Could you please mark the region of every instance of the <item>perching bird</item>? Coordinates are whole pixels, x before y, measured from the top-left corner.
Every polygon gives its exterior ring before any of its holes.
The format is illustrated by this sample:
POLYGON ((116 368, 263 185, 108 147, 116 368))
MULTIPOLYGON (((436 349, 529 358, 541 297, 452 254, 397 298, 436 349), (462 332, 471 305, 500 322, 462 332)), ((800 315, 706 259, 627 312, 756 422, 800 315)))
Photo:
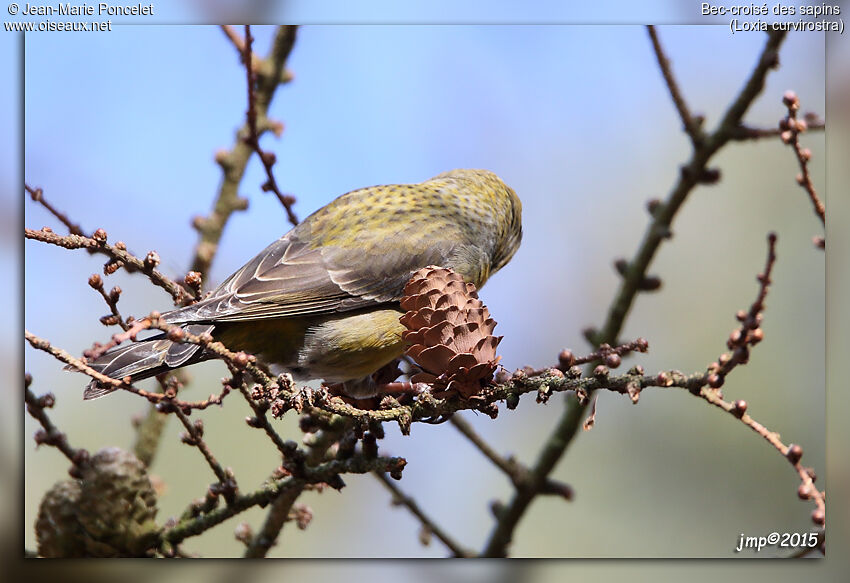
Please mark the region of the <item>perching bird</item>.
MULTIPOLYGON (((512 258, 522 240, 521 203, 515 192, 490 171, 461 169, 443 173, 422 183, 375 186, 348 192, 316 211, 238 270, 201 302, 161 314, 161 322, 180 325, 193 335, 207 332, 230 349, 254 354, 263 362, 283 368, 299 379, 322 379, 330 383, 343 383, 343 392, 357 398, 372 396, 379 390, 371 375, 403 354, 400 301, 404 287, 414 272, 430 264, 452 269, 479 288, 512 258)), ((172 342, 161 335, 113 349, 88 364, 111 378, 138 380, 209 359, 213 356, 195 344, 172 342)), ((84 399, 99 398, 115 389, 93 380, 85 390, 84 399)))

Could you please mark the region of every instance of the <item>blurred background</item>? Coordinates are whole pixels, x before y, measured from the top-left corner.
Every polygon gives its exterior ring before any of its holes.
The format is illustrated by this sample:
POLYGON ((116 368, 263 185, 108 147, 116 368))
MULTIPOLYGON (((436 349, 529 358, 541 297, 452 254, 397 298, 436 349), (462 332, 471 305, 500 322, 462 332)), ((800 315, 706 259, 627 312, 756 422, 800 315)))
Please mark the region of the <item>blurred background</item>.
MULTIPOLYGON (((278 90, 270 114, 287 126, 281 139, 266 136, 262 146, 277 153, 276 181, 298 199, 295 209, 301 218, 350 189, 378 183, 417 182, 454 167, 488 167, 514 188, 524 202, 524 243, 514 260, 485 286, 482 296, 496 319, 505 367, 552 365, 561 347, 588 350, 580 330, 601 323, 618 283, 611 261, 633 254, 647 223, 646 199, 665 196, 690 152, 643 27, 486 26, 303 26, 289 63, 296 80, 278 90)), ((244 74, 235 51, 217 27, 121 26, 108 35, 28 35, 25 50, 25 178, 90 232, 100 226, 138 255, 156 248, 168 274, 184 275, 196 241, 190 218, 208 212, 221 175, 212 158, 217 148, 229 148, 246 109, 244 74)), ((722 351, 737 309, 746 309, 755 296, 770 229, 779 233, 779 257, 764 323, 766 339, 723 388, 727 398, 746 398, 754 417, 805 449, 804 460, 824 478, 824 256, 810 241, 823 231, 799 185, 793 153, 778 141, 730 144, 714 161, 724 174, 720 184, 695 190, 674 224, 675 238, 663 247, 651 269, 665 281, 658 294, 639 296, 622 337, 648 337, 651 353, 625 362, 647 368, 700 371, 722 351)), ((618 394, 600 394, 595 428, 577 438, 553 476, 575 487, 575 502, 538 498, 516 533, 512 553, 519 557, 731 557, 739 536, 809 530, 811 505, 796 499, 797 477, 775 451, 730 417, 681 391, 645 390, 637 407, 618 394)), ((416 425, 408 438, 390 426, 382 450, 409 459, 401 486, 462 543, 478 549, 493 526, 488 502, 509 496, 510 484, 450 427, 416 425)), ((446 554, 438 542, 421 547, 416 522, 370 476, 350 476, 344 491, 306 495, 315 517, 306 531, 285 529, 273 557, 420 557, 446 554)), ((108 310, 85 282, 104 260, 29 242, 25 247, 25 326, 75 354, 111 333, 96 320, 108 310)), ((730 35, 724 27, 663 27, 658 30, 689 104, 712 129, 754 65, 765 35, 730 35)), ((132 416, 146 410, 140 399, 121 394, 89 403, 80 401, 85 378, 67 373, 51 357, 27 349, 24 359, 36 392, 54 391, 59 401, 51 416, 75 446, 92 449, 133 444, 132 416)), ((773 127, 784 114, 782 92, 795 89, 805 111, 824 112, 824 36, 796 33, 782 46, 781 66, 745 119, 753 126, 773 127)), ((289 227, 278 201, 259 190, 264 179, 261 166, 253 161, 240 189, 251 205, 229 223, 207 287, 220 281, 289 227)), ((203 412, 207 439, 223 464, 232 466, 244 490, 264 480, 277 460, 260 433, 245 426, 246 405, 233 397, 221 409, 203 412)), ((497 449, 530 464, 564 407, 560 396, 543 406, 527 395, 516 411, 503 411, 498 420, 466 416, 497 449)), ((175 516, 213 480, 200 455, 179 442, 177 425, 171 422, 152 470, 168 486, 160 501, 160 520, 175 516)), ((36 449, 30 438, 37 425, 24 420, 24 545, 35 548, 32 526, 43 491, 68 474, 65 459, 49 448, 36 449)), ((118 273, 106 282, 123 287, 122 312, 139 316, 170 307, 169 298, 139 277, 118 273)), ((258 527, 264 512, 253 510, 187 543, 186 548, 210 557, 240 554, 232 529, 242 520, 258 527)), ((191 369, 193 398, 205 397, 225 371, 214 363, 191 369)), ((816 187, 824 189, 824 136, 804 135, 816 187)), ((24 221, 28 227, 61 226, 42 209, 27 202, 24 221)), ((273 28, 254 28, 257 52, 266 53, 273 28)), ((298 440, 293 417, 281 422, 281 432, 298 440)))
MULTIPOLYGON (((289 63, 296 80, 278 90, 269 115, 286 124, 282 138, 264 137, 263 147, 277 153, 276 177, 283 190, 297 197, 296 211, 302 218, 343 192, 371 184, 420 181, 454 167, 492 169, 517 191, 524 203, 524 243, 512 262, 486 285, 481 295, 498 322, 504 366, 554 365, 559 349, 588 350, 580 330, 602 323, 618 282, 611 261, 633 253, 647 224, 646 199, 665 196, 690 152, 643 27, 483 26, 303 26, 289 63)), ((25 179, 90 232, 100 226, 138 255, 155 248, 167 274, 184 275, 196 241, 190 218, 208 212, 221 177, 212 155, 218 148, 229 148, 246 109, 244 71, 232 46, 217 27, 121 26, 108 35, 29 35, 25 46, 25 179)), ((766 339, 723 388, 727 398, 748 400, 753 417, 805 449, 804 461, 824 476, 824 255, 810 243, 822 230, 801 187, 792 151, 777 140, 730 144, 714 161, 723 173, 720 184, 695 191, 673 225, 675 234, 651 267, 665 282, 660 292, 638 297, 622 338, 647 337, 651 353, 629 360, 649 370, 701 371, 722 352, 737 310, 747 308, 757 293, 756 275, 763 267, 768 230, 779 233, 778 260, 764 324, 766 339)), ((740 535, 809 530, 811 505, 796 499, 797 477, 775 451, 732 418, 679 390, 645 390, 637 407, 617 394, 601 394, 594 430, 579 437, 553 475, 576 488, 575 502, 543 497, 536 501, 515 535, 513 555, 545 557, 729 557, 740 535)), ((479 548, 493 526, 488 503, 509 496, 510 484, 451 427, 416 425, 408 438, 390 426, 381 450, 409 460, 401 486, 464 544, 479 548)), ((273 557, 443 557, 442 545, 420 546, 417 524, 372 477, 351 476, 346 490, 302 497, 315 517, 306 532, 286 528, 273 557)), ((75 354, 112 333, 97 322, 108 309, 85 281, 102 267, 103 259, 30 242, 25 245, 25 326, 75 354)), ((712 129, 756 62, 765 35, 731 35, 722 27, 662 27, 658 31, 689 104, 712 129)), ((94 449, 133 442, 132 416, 145 411, 145 403, 129 394, 82 403, 83 376, 66 373, 48 356, 27 349, 24 359, 36 392, 54 391, 59 403, 51 415, 76 446, 94 449)), ((781 93, 793 88, 806 111, 824 112, 824 37, 797 33, 782 46, 781 63, 745 120, 753 126, 773 127, 784 114, 781 93)), ((207 286, 211 288, 289 227, 275 197, 261 192, 263 169, 253 160, 240 189, 251 205, 229 222, 207 286)), ((203 412, 208 442, 222 463, 233 468, 244 491, 260 483, 276 464, 275 450, 243 422, 248 406, 232 397, 223 408, 203 412)), ((564 407, 561 396, 542 406, 526 395, 516 412, 503 411, 498 420, 464 415, 498 450, 530 464, 564 407)), ((200 455, 179 442, 177 423, 171 423, 151 471, 165 482, 159 518, 175 516, 213 480, 200 455)), ((66 476, 67 465, 57 452, 25 441, 25 547, 36 546, 32 526, 43 491, 66 476)), ((118 273, 106 283, 123 287, 121 313, 139 316, 170 307, 170 299, 141 277, 118 273)), ((232 531, 243 520, 257 527, 265 514, 256 508, 187 543, 187 548, 206 556, 232 556, 241 552, 232 531)), ((190 370, 196 399, 214 391, 225 367, 213 362, 190 370)), ((824 186, 824 135, 804 135, 816 187, 824 186)), ((24 206, 27 227, 61 226, 38 205, 24 206)), ((274 28, 254 28, 256 51, 266 53, 274 28)), ((279 423, 286 437, 300 438, 292 416, 279 423)), ((27 439, 37 427, 29 418, 22 428, 27 439)))

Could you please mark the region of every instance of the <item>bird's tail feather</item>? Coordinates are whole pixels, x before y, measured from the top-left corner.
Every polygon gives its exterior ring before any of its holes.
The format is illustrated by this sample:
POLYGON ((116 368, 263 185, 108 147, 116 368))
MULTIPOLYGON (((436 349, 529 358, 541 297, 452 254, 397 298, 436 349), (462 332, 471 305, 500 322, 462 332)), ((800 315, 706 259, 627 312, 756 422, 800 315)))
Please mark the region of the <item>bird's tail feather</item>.
MULTIPOLYGON (((196 344, 173 342, 167 339, 164 334, 126 345, 114 348, 88 364, 93 369, 114 379, 122 379, 128 376, 134 381, 152 377, 170 370, 209 359, 209 355, 196 344)), ((113 392, 115 388, 93 379, 85 389, 83 398, 88 401, 113 392)), ((214 326, 206 324, 187 324, 182 327, 190 334, 197 335, 211 332, 214 326)), ((65 368, 75 370, 70 367, 65 368)))

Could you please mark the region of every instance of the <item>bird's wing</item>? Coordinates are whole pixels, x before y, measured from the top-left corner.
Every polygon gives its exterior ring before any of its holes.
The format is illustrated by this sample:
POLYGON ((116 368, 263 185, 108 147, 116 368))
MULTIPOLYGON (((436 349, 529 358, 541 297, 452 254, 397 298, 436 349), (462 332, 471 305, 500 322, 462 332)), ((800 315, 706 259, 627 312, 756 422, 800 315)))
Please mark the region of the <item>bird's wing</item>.
POLYGON ((457 244, 448 242, 453 238, 426 238, 417 233, 397 233, 372 245, 370 241, 364 241, 355 248, 345 248, 330 246, 322 248, 322 255, 331 280, 341 289, 352 297, 375 302, 392 302, 401 300, 404 287, 414 272, 423 267, 434 264, 444 265, 457 244))
POLYGON ((314 248, 300 239, 297 227, 267 248, 230 277, 207 298, 195 304, 163 315, 164 320, 169 323, 242 321, 247 320, 326 314, 351 310, 400 300, 405 285, 414 271, 429 264, 439 264, 450 254, 453 247, 442 238, 423 240, 422 235, 403 231, 387 237, 366 236, 350 247, 327 245, 314 248))

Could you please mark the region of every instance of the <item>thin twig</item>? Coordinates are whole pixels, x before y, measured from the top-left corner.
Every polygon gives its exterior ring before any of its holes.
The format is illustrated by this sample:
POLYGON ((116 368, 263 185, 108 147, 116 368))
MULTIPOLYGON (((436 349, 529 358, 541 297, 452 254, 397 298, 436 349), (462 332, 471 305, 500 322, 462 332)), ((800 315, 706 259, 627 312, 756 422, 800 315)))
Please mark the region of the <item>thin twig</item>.
POLYGON ((801 498, 813 499, 817 507, 813 514, 813 521, 822 527, 825 522, 825 499, 823 494, 814 487, 814 479, 809 469, 801 466, 799 462, 802 455, 802 448, 798 445, 786 446, 780 439, 778 434, 768 430, 765 426, 753 419, 747 412, 747 402, 738 399, 735 403, 724 401, 720 388, 726 375, 738 365, 746 363, 749 358, 749 347, 762 341, 763 333, 760 326, 765 305, 765 300, 772 280, 771 275, 777 259, 776 248, 777 236, 771 232, 768 236, 768 250, 764 270, 758 275, 759 289, 757 296, 747 312, 741 311, 735 316, 742 324, 728 337, 727 346, 733 353, 723 355, 717 362, 710 365, 706 376, 707 386, 702 386, 696 395, 731 414, 764 438, 790 462, 800 476, 802 483, 798 492, 801 498))
POLYGON ((28 373, 25 378, 25 399, 27 411, 31 416, 39 422, 43 429, 44 433, 36 436, 37 443, 43 443, 56 447, 70 462, 77 464, 80 460, 80 450, 73 448, 67 440, 67 436, 54 425, 44 409, 52 407, 55 402, 54 396, 50 393, 38 398, 30 389, 32 378, 28 373))
POLYGON ((167 402, 183 409, 204 409, 213 404, 220 404, 222 396, 211 396, 209 400, 195 402, 178 400, 169 394, 150 392, 133 386, 123 381, 111 378, 90 367, 81 360, 74 357, 67 352, 51 345, 50 342, 25 330, 25 338, 33 348, 46 352, 68 365, 72 368, 116 389, 122 389, 138 395, 153 403, 167 402))
POLYGON ((762 437, 769 443, 784 457, 791 463, 800 478, 801 484, 797 494, 802 498, 807 498, 814 501, 816 508, 811 515, 814 523, 821 526, 825 525, 825 494, 815 486, 811 470, 801 465, 802 447, 793 444, 787 445, 782 442, 777 433, 771 431, 746 413, 747 407, 746 403, 742 401, 730 402, 724 400, 717 389, 706 387, 700 390, 698 396, 715 406, 729 413, 762 437))
POLYGON ((117 307, 118 301, 122 292, 121 287, 115 286, 107 293, 104 288, 102 278, 97 274, 92 274, 88 280, 89 286, 96 290, 101 296, 111 311, 111 315, 102 317, 100 320, 104 325, 112 325, 117 324, 125 331, 129 330, 130 326, 124 319, 117 307))
POLYGON ((670 63, 660 43, 654 26, 649 24, 647 28, 658 63, 672 99, 681 119, 684 130, 691 140, 695 148, 700 145, 704 137, 701 127, 703 121, 701 117, 695 117, 691 114, 672 71, 670 63))
MULTIPOLYGON (((245 39, 243 51, 243 61, 246 70, 248 99, 247 122, 249 132, 246 141, 257 154, 266 172, 267 180, 262 186, 263 191, 274 193, 286 211, 289 222, 295 227, 299 222, 297 217, 292 209, 295 200, 293 196, 283 194, 278 187, 273 171, 273 166, 276 160, 273 153, 264 151, 259 144, 258 121, 256 102, 256 77, 253 66, 248 65, 252 62, 252 46, 253 38, 250 31, 250 25, 245 25, 245 39)), ((293 43, 295 33, 293 28, 293 43)))
MULTIPOLYGON (((249 426, 263 429, 282 455, 283 461, 283 469, 296 476, 303 475, 304 463, 316 465, 322 462, 326 452, 338 439, 340 433, 348 428, 348 422, 332 424, 310 443, 310 451, 306 455, 299 451, 293 442, 284 442, 272 426, 266 415, 269 401, 256 399, 247 389, 244 383, 240 383, 240 390, 255 415, 247 419, 249 426)), ((284 525, 290 518, 290 513, 295 502, 301 494, 305 485, 300 485, 282 492, 273 500, 259 533, 251 538, 244 555, 247 558, 263 558, 276 542, 284 525)))
POLYGON ((143 418, 134 418, 134 426, 136 429, 135 441, 132 450, 134 454, 145 466, 150 467, 156 454, 168 417, 156 409, 155 404, 151 403, 147 410, 147 412, 143 418))
POLYGON ((136 272, 142 272, 157 286, 168 292, 177 304, 182 302, 188 294, 186 289, 166 276, 155 268, 155 262, 141 259, 129 253, 121 241, 112 246, 106 242, 106 233, 101 229, 96 230, 94 237, 87 237, 80 235, 73 235, 61 236, 48 229, 37 230, 25 228, 25 238, 54 245, 68 249, 85 249, 108 256, 110 260, 104 267, 104 271, 110 274, 117 268, 122 267, 131 273, 136 272))
POLYGON ((236 485, 235 478, 224 469, 214 456, 206 443, 203 439, 203 426, 200 419, 193 424, 182 410, 174 407, 173 412, 178 418, 188 433, 182 437, 182 441, 187 444, 195 447, 200 451, 218 480, 222 485, 232 481, 232 489, 236 491, 236 485))
POLYGON ((300 476, 292 476, 266 483, 256 491, 235 496, 232 502, 225 506, 200 513, 190 506, 177 523, 161 532, 161 541, 170 545, 178 544, 189 537, 199 535, 220 523, 254 506, 267 504, 287 490, 304 488, 306 485, 333 482, 342 474, 363 474, 375 471, 401 473, 406 462, 403 458, 389 457, 366 458, 360 455, 345 460, 335 460, 323 463, 300 476))
POLYGON ((454 415, 449 422, 474 445, 481 453, 510 478, 512 482, 517 483, 524 468, 512 457, 506 458, 497 453, 472 427, 467 421, 458 415, 454 415))
POLYGON ((248 422, 250 426, 263 429, 274 445, 284 457, 288 456, 291 449, 275 430, 269 421, 266 415, 266 408, 261 406, 252 396, 246 387, 244 382, 238 384, 240 392, 251 407, 254 413, 254 417, 250 418, 248 422))
POLYGON ((804 149, 799 142, 799 135, 808 129, 808 122, 796 119, 799 108, 799 100, 794 92, 788 90, 782 98, 788 110, 788 114, 782 122, 780 129, 782 130, 781 137, 784 142, 792 147, 795 153, 801 173, 797 177, 797 181, 807 193, 812 203, 816 214, 825 226, 825 207, 814 188, 809 170, 808 163, 811 157, 811 153, 808 149, 804 149))
MULTIPOLYGON (((200 235, 191 269, 207 277, 224 230, 233 212, 247 208, 247 201, 239 196, 238 189, 249 160, 254 151, 244 138, 250 134, 247 120, 238 131, 235 142, 230 150, 217 153, 216 160, 223 172, 223 179, 210 214, 205 217, 195 217, 193 224, 200 235)), ((268 57, 257 61, 252 68, 256 70, 257 80, 255 94, 255 104, 259 135, 274 128, 267 118, 268 108, 278 87, 290 79, 285 70, 285 65, 294 44, 296 26, 280 26, 278 30, 268 57)))
POLYGON ((429 517, 422 510, 413 498, 403 493, 394 482, 383 472, 376 471, 372 473, 392 494, 394 503, 400 504, 404 506, 419 520, 423 527, 428 533, 432 534, 446 546, 451 552, 454 557, 471 557, 476 555, 473 551, 465 548, 457 542, 443 529, 439 526, 429 517))
POLYGON ((251 493, 237 496, 230 504, 199 514, 192 511, 184 512, 184 516, 173 526, 165 529, 162 535, 163 542, 173 545, 178 544, 187 538, 199 535, 230 518, 254 506, 267 504, 284 491, 300 486, 300 480, 293 478, 287 478, 276 482, 270 483, 251 493))
MULTIPOLYGON (((402 458, 370 457, 362 455, 355 455, 344 460, 332 460, 316 466, 306 465, 299 467, 297 473, 293 473, 293 478, 299 479, 299 485, 281 493, 275 500, 267 515, 259 534, 252 539, 245 553, 246 558, 263 558, 276 543, 283 526, 290 518, 294 503, 308 484, 324 482, 337 489, 345 486, 339 474, 348 473, 365 473, 369 471, 383 473, 388 472, 399 480, 406 461, 402 458)), ((327 449, 336 439, 323 440, 321 446, 314 446, 312 453, 318 458, 323 457, 327 449)))
MULTIPOLYGON (((301 476, 323 462, 328 450, 339 440, 341 435, 351 428, 350 420, 340 419, 336 423, 330 422, 325 430, 319 432, 309 444, 309 452, 305 454, 296 448, 294 442, 284 443, 279 447, 283 458, 282 468, 294 476, 301 476)), ((270 549, 276 544, 284 524, 289 521, 295 502, 307 485, 307 483, 284 492, 274 500, 267 514, 259 533, 251 539, 244 554, 245 558, 258 558, 265 557, 270 549)), ((268 434, 271 427, 264 413, 261 413, 258 404, 243 391, 257 415, 249 424, 256 427, 258 423, 268 434)), ((336 483, 334 487, 341 487, 340 483, 336 483)))
POLYGON ((763 338, 764 334, 760 326, 763 318, 764 302, 772 281, 771 276, 777 258, 776 251, 777 235, 771 232, 767 237, 768 245, 768 251, 763 272, 758 275, 759 289, 757 297, 746 312, 742 310, 735 315, 741 325, 731 333, 727 342, 727 348, 732 352, 722 354, 715 363, 710 364, 707 379, 708 385, 713 388, 719 388, 723 385, 725 377, 737 366, 748 362, 750 347, 759 343, 763 338))
POLYGON ((33 201, 37 202, 41 205, 68 228, 70 234, 75 235, 83 235, 82 228, 77 224, 72 222, 67 215, 59 211, 54 207, 44 198, 42 188, 36 188, 34 189, 25 183, 25 189, 30 195, 33 201))
POLYGON ((233 44, 237 51, 242 55, 245 50, 245 43, 243 39, 238 35, 231 25, 221 25, 221 28, 227 37, 233 44))
POLYGON ((605 361, 613 367, 619 366, 619 358, 634 352, 647 353, 649 346, 648 341, 642 337, 638 339, 613 347, 606 343, 601 343, 596 351, 581 357, 577 357, 563 353, 559 354, 559 367, 566 369, 571 366, 580 365, 601 361, 605 361))
MULTIPOLYGON (((768 139, 779 138, 784 130, 776 127, 772 128, 755 128, 745 125, 741 125, 733 131, 730 139, 733 141, 753 141, 763 139, 768 139)), ((823 120, 815 119, 815 115, 806 113, 806 117, 813 119, 808 122, 808 131, 825 131, 825 123, 823 120)))

